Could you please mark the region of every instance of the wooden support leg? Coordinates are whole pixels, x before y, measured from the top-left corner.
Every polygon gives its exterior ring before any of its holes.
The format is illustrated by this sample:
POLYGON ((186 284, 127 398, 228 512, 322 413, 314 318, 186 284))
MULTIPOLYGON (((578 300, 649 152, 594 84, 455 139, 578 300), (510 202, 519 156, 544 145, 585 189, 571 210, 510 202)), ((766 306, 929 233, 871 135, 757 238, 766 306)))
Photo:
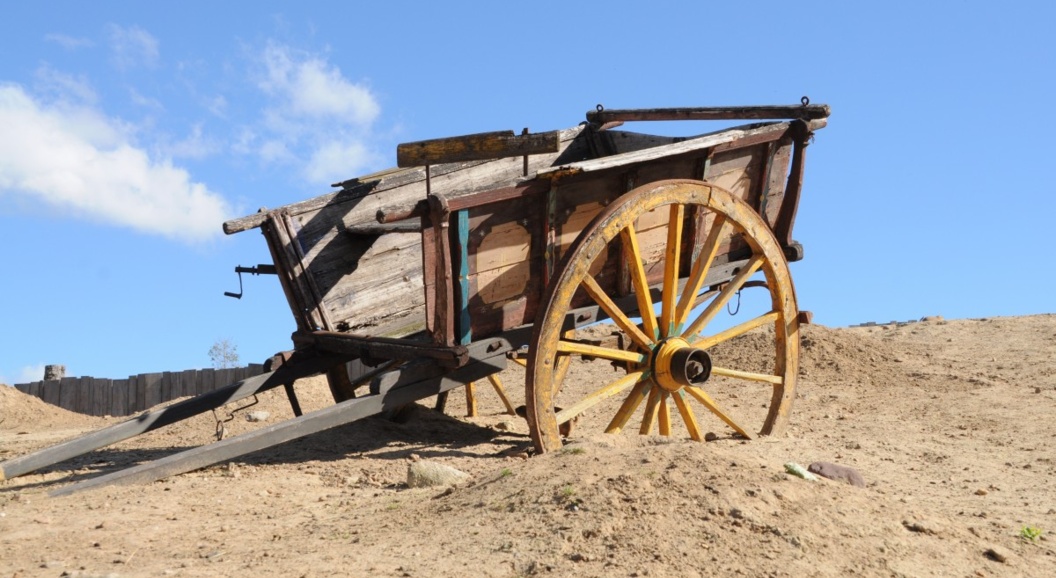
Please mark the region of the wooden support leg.
POLYGON ((283 385, 293 412, 295 416, 299 417, 303 414, 297 397, 292 382, 290 382, 283 385))
POLYGON ((477 406, 475 396, 475 382, 470 382, 465 385, 465 390, 467 409, 467 417, 477 417, 477 406))
POLYGON ((516 415, 516 411, 509 399, 507 395, 502 382, 498 376, 498 374, 490 374, 488 379, 503 403, 506 409, 507 414, 512 415, 516 415))

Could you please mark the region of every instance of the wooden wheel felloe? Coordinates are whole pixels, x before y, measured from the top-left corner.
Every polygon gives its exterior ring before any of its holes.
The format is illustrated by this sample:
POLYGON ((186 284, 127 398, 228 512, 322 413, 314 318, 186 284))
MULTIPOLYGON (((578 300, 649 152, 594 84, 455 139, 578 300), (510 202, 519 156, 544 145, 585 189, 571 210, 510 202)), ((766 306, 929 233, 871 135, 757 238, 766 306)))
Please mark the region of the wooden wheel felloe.
POLYGON ((638 422, 638 432, 672 436, 676 427, 672 415, 674 409, 692 440, 702 439, 708 413, 743 437, 781 434, 787 424, 798 368, 798 310, 786 259, 771 230, 755 210, 728 191, 702 181, 676 180, 651 183, 629 192, 606 207, 571 246, 560 270, 548 287, 537 320, 527 367, 527 415, 534 445, 540 453, 561 448, 560 425, 578 419, 581 426, 615 434, 638 422), (565 336, 567 313, 578 306, 596 304, 627 337, 627 348, 587 343, 565 336), (608 360, 623 371, 593 391, 584 391, 571 377, 562 381, 554 370, 569 358, 608 360), (662 251, 643 252, 639 224, 647 214, 652 222, 666 214, 666 244, 661 237, 662 251), (597 259, 622 260, 630 295, 618 296, 618 283, 590 272, 597 259), (770 297, 744 303, 733 322, 724 322, 717 314, 740 300, 740 291, 761 286, 770 297), (747 339, 766 342, 765 354, 746 354, 735 339, 747 333, 747 339), (766 282, 749 281, 759 271, 766 282))

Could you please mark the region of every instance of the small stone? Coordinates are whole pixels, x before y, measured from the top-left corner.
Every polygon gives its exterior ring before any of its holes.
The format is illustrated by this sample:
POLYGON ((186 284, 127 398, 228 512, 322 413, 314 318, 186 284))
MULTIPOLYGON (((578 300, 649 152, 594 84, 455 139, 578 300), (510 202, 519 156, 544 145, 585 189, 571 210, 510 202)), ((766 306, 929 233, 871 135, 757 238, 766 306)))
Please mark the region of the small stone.
POLYGON ((993 545, 985 550, 984 555, 992 560, 1002 563, 1007 563, 1012 554, 1006 549, 1000 546, 993 545))
POLYGON ((988 494, 988 490, 981 488, 980 488, 975 491, 975 495, 984 496, 988 494))
POLYGON ((827 462, 813 462, 808 467, 808 471, 826 478, 837 481, 841 481, 857 487, 865 487, 865 483, 860 473, 854 469, 849 467, 827 462))
POLYGON ((1040 394, 1042 391, 1043 390, 1039 387, 1035 387, 1034 389, 1034 393, 1036 394, 1040 394))
POLYGON ((509 431, 511 428, 511 423, 507 421, 501 421, 496 423, 494 427, 496 430, 505 431, 509 431))
POLYGON ((407 480, 407 485, 412 488, 435 486, 457 485, 466 481, 471 477, 467 473, 446 465, 426 460, 413 461, 408 465, 407 480))
POLYGON ((267 421, 270 417, 270 413, 267 411, 259 410, 257 411, 252 411, 247 413, 246 416, 247 421, 252 422, 263 422, 267 421))
POLYGON ((707 432, 704 437, 704 440, 707 442, 715 441, 719 439, 719 437, 716 433, 712 432, 707 432))
POLYGON ((921 533, 931 535, 938 535, 942 533, 940 526, 928 520, 917 520, 913 521, 905 520, 902 523, 905 528, 913 532, 921 533))

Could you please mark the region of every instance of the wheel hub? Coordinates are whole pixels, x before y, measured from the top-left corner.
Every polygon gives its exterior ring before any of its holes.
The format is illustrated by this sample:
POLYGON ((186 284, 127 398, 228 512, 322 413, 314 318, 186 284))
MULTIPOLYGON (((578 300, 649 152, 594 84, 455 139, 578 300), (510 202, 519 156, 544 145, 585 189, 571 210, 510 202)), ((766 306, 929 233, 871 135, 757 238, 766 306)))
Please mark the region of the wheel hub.
POLYGON ((655 351, 652 362, 652 368, 658 385, 668 391, 677 391, 685 386, 698 386, 706 382, 710 377, 712 366, 711 358, 706 351, 690 346, 686 339, 675 337, 662 341, 655 351))

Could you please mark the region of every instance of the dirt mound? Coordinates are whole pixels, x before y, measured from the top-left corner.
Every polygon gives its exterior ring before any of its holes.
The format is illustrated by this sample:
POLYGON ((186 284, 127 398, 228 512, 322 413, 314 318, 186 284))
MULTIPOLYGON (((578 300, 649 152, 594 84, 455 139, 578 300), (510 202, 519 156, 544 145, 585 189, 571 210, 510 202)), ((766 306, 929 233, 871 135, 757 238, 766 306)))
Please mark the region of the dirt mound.
MULTIPOLYGON (((466 419, 463 392, 452 391, 446 416, 428 409, 430 400, 398 422, 370 418, 156 484, 109 488, 62 498, 43 499, 45 489, 210 440, 217 420, 210 414, 60 465, 43 473, 0 483, 0 574, 39 573, 229 575, 250 572, 281 575, 365 574, 383 576, 693 576, 716 575, 777 576, 1056 576, 1056 486, 1052 447, 1056 439, 1056 315, 1024 318, 946 321, 851 329, 804 326, 800 383, 787 436, 746 442, 728 434, 722 422, 697 406, 702 428, 723 434, 707 444, 689 441, 680 423, 675 437, 590 434, 591 416, 585 416, 562 452, 529 458, 525 421, 501 413, 502 406, 484 383, 477 386, 482 417, 466 419), (404 483, 410 459, 433 460, 471 474, 470 483, 453 489, 408 489, 404 483), (855 468, 866 481, 865 489, 826 481, 809 482, 785 473, 785 464, 827 461, 855 468)), ((722 345, 713 356, 731 364, 772 364, 772 338, 758 331, 722 345)), ((244 420, 248 411, 269 411, 269 424, 291 414, 282 389, 263 394, 254 408, 218 411, 232 434, 262 425, 244 420)), ((569 386, 592 392, 618 374, 608 362, 573 363, 569 386)), ((298 397, 306 410, 331 404, 323 378, 297 383, 298 397)), ((0 446, 20 454, 44 442, 0 427, 0 446)), ((523 403, 523 370, 515 365, 501 375, 514 404, 523 403)), ((727 382, 708 383, 718 398, 727 382)))
POLYGON ((79 428, 88 427, 106 423, 105 419, 88 416, 63 409, 46 403, 36 397, 25 394, 13 387, 5 386, 0 386, 0 429, 14 430, 31 429, 35 431, 43 429, 79 428))

